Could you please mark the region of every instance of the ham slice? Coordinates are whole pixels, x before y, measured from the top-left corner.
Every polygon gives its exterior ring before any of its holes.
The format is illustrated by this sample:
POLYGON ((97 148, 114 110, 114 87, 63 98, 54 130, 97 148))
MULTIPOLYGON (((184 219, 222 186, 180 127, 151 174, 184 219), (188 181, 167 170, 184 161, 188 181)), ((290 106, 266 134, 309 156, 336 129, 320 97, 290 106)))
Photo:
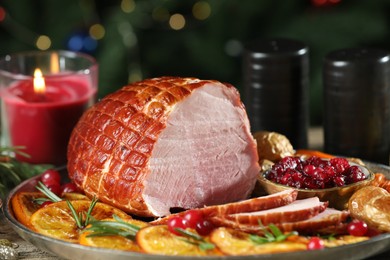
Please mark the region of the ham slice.
POLYGON ((263 225, 276 224, 287 222, 293 222, 306 220, 315 216, 324 211, 327 207, 328 203, 326 202, 321 202, 318 197, 314 197, 310 198, 297 200, 287 205, 271 209, 253 212, 245 213, 232 214, 223 216, 217 216, 211 220, 218 225, 224 223, 223 217, 234 223, 248 225, 252 225, 256 226, 261 222, 263 225))
MULTIPOLYGON (((196 209, 201 212, 202 216, 206 219, 218 216, 222 217, 231 214, 246 212, 251 212, 269 209, 280 207, 291 203, 296 200, 298 194, 298 190, 290 189, 279 192, 265 196, 249 199, 237 202, 230 203, 219 205, 205 207, 196 209)), ((172 215, 153 221, 152 224, 165 224, 172 215)), ((176 216, 182 216, 186 214, 186 211, 174 214, 176 216)))
POLYGON ((247 199, 253 190, 259 169, 256 144, 250 132, 249 121, 238 92, 233 86, 216 81, 191 78, 164 77, 141 81, 127 86, 105 97, 86 112, 73 130, 68 147, 68 170, 70 179, 89 196, 95 196, 101 201, 115 206, 129 213, 140 216, 164 216, 170 214, 170 208, 180 208, 187 209, 232 202, 247 199))
MULTIPOLYGON (((349 212, 344 210, 345 211, 341 211, 331 208, 326 208, 324 211, 313 217, 306 220, 293 222, 274 223, 282 232, 287 232, 296 231, 300 234, 337 233, 345 233, 345 228, 341 229, 339 228, 337 229, 333 227, 343 227, 345 222, 349 216, 349 212)), ((258 224, 254 225, 250 224, 242 224, 235 221, 220 218, 218 224, 218 225, 232 228, 246 232, 251 233, 263 234, 263 228, 258 224)))
POLYGON ((283 231, 289 232, 294 230, 300 233, 310 234, 311 233, 326 228, 330 226, 336 226, 347 220, 349 216, 349 212, 344 210, 342 211, 336 209, 330 208, 326 208, 324 211, 313 217, 303 221, 284 223, 279 224, 283 231))

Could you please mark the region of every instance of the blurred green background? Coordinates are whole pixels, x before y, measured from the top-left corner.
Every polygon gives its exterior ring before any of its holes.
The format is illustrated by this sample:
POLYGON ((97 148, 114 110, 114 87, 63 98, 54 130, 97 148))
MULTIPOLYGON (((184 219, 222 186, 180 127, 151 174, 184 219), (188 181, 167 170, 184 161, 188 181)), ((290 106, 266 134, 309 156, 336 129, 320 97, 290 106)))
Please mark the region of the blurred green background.
POLYGON ((310 121, 312 125, 322 124, 322 93, 321 72, 322 60, 327 53, 336 49, 355 47, 389 48, 390 0, 243 0, 96 0, 69 0, 65 1, 43 0, 0 0, 0 55, 27 50, 65 49, 85 52, 95 56, 100 65, 99 84, 99 96, 102 97, 130 82, 146 78, 166 75, 198 77, 204 79, 214 79, 233 84, 242 92, 242 81, 241 56, 244 44, 255 39, 278 37, 290 38, 302 41, 310 47, 310 121))

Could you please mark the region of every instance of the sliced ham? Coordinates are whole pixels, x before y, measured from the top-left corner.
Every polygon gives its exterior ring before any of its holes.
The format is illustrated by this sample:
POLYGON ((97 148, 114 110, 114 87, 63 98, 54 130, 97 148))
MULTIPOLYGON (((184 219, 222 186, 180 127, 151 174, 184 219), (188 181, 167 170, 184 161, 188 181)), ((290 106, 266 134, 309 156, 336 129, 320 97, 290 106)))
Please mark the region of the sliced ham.
POLYGON ((226 215, 221 217, 216 217, 212 221, 216 223, 223 223, 223 217, 230 221, 235 222, 239 224, 252 225, 258 225, 260 222, 264 225, 275 224, 287 222, 293 222, 306 220, 315 216, 324 211, 327 207, 328 203, 326 202, 321 202, 318 197, 314 197, 310 198, 297 200, 287 205, 275 208, 253 212, 246 213, 242 213, 226 215))
MULTIPOLYGON (((254 198, 236 202, 213 206, 198 208, 202 215, 206 219, 218 216, 222 217, 227 215, 232 214, 243 212, 251 212, 270 209, 280 207, 291 203, 296 200, 298 194, 298 190, 289 189, 276 193, 265 196, 259 197, 254 198)), ((152 224, 165 224, 172 215, 153 221, 152 224)), ((187 212, 185 211, 173 215, 178 216, 183 216, 187 212)))
POLYGON ((233 86, 216 81, 191 78, 164 77, 141 81, 127 86, 107 96, 92 107, 83 115, 74 129, 68 145, 68 170, 70 179, 89 196, 95 196, 101 201, 115 206, 129 213, 140 216, 164 216, 170 214, 170 208, 180 208, 187 209, 233 202, 247 199, 254 188, 259 168, 256 144, 250 132, 249 120, 237 90, 233 86))
POLYGON ((321 229, 331 226, 335 226, 347 220, 349 216, 349 212, 345 210, 341 211, 336 209, 331 208, 327 208, 322 212, 318 214, 318 215, 303 221, 284 223, 280 224, 284 231, 293 231, 295 230, 299 232, 308 233, 312 233, 321 229))
POLYGON ((318 215, 306 220, 302 221, 286 223, 282 223, 278 226, 284 231, 287 232, 294 231, 298 231, 299 233, 312 234, 318 232, 321 230, 329 228, 329 227, 338 226, 345 222, 349 216, 349 211, 342 211, 335 209, 331 208, 327 208, 322 212, 318 214, 318 215))
MULTIPOLYGON (((296 231, 300 234, 309 234, 328 233, 326 234, 335 233, 345 233, 345 222, 349 216, 349 211, 341 211, 331 208, 326 208, 324 211, 313 217, 306 220, 293 222, 274 223, 282 232, 287 232, 296 231)), ((242 224, 232 220, 219 218, 219 219, 214 218, 214 224, 217 224, 219 226, 223 226, 232 228, 246 232, 251 233, 263 234, 263 227, 258 224, 254 225, 250 224, 242 224)))

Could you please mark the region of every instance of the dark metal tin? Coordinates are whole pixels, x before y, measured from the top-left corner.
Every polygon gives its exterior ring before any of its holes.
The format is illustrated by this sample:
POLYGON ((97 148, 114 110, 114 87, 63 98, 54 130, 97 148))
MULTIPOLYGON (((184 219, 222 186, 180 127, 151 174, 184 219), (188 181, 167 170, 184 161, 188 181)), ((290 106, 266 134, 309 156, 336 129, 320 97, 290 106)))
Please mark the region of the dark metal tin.
POLYGON ((323 63, 324 105, 324 137, 325 151, 330 153, 362 158, 368 160, 381 163, 388 163, 390 143, 390 53, 384 50, 359 48, 332 51, 326 56, 323 63))
POLYGON ((309 122, 308 116, 309 102, 309 75, 308 47, 301 42, 289 39, 271 39, 267 40, 257 40, 246 45, 243 57, 243 68, 244 102, 246 106, 251 123, 251 127, 253 132, 262 130, 278 132, 287 136, 295 148, 303 148, 307 147, 307 134, 309 122))

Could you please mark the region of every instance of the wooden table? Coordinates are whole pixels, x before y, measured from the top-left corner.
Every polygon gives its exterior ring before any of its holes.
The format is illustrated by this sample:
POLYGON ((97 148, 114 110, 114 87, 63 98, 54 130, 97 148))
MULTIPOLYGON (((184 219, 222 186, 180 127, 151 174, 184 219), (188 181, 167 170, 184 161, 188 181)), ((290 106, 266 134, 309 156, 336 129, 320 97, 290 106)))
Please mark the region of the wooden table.
MULTIPOLYGON (((4 216, 0 211, 0 239, 7 239, 13 243, 18 245, 17 251, 19 255, 18 259, 39 260, 56 260, 61 259, 49 253, 42 251, 38 249, 34 246, 24 240, 16 234, 10 226, 8 226, 4 216)), ((314 128, 310 130, 309 139, 310 148, 315 149, 320 149, 322 146, 323 134, 321 128, 314 128)), ((390 247, 388 251, 368 259, 377 260, 390 260, 390 247)))

